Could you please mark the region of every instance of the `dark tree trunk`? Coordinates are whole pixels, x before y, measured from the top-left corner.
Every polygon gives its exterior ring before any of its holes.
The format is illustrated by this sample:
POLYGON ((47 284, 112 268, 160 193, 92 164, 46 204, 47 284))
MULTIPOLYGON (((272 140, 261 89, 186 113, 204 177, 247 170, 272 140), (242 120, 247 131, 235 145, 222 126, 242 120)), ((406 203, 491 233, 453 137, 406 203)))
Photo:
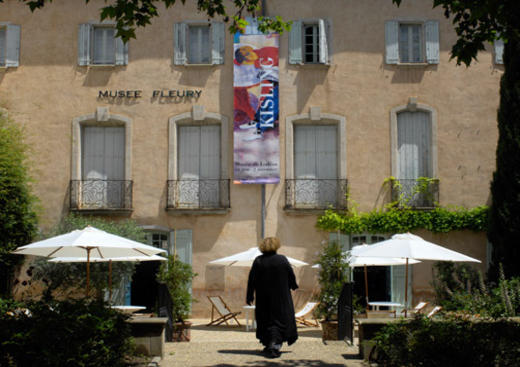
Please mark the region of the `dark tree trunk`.
POLYGON ((520 222, 520 41, 516 38, 512 38, 504 46, 504 73, 501 80, 500 91, 500 104, 498 112, 498 129, 499 133, 496 156, 496 170, 493 175, 491 186, 492 201, 489 222, 488 239, 493 244, 492 264, 489 274, 490 280, 497 280, 499 265, 502 263, 506 277, 516 276, 520 275, 520 222))

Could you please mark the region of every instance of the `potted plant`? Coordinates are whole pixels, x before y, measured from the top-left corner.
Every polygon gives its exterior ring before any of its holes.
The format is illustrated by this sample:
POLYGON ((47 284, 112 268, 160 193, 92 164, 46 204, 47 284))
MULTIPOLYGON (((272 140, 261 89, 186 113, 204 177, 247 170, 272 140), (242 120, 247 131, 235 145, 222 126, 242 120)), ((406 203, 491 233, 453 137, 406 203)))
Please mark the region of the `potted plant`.
POLYGON ((191 322, 186 321, 190 314, 192 301, 193 301, 190 289, 192 280, 197 274, 193 272, 191 265, 180 261, 177 256, 169 255, 167 261, 162 263, 157 274, 157 278, 159 282, 165 284, 169 292, 172 303, 172 315, 173 341, 190 341, 190 332, 191 322))
POLYGON ((348 279, 348 264, 345 260, 343 251, 339 243, 333 241, 324 243, 323 248, 318 260, 319 268, 319 275, 318 279, 320 286, 320 291, 318 295, 319 304, 316 311, 316 316, 319 317, 323 332, 322 336, 323 340, 338 340, 338 301, 344 284, 348 279))

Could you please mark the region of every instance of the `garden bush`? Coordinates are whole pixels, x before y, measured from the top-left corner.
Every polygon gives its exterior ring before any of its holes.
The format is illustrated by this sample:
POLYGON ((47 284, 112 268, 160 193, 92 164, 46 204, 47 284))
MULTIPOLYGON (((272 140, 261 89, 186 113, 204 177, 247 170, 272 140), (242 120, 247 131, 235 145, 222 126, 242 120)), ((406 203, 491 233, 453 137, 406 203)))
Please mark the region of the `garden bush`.
POLYGON ((520 322, 506 319, 496 320, 471 320, 453 316, 440 320, 432 320, 421 316, 409 321, 404 320, 386 325, 375 337, 377 355, 376 359, 380 365, 390 367, 404 366, 445 367, 476 366, 483 367, 516 367, 520 358, 520 322))
POLYGON ((79 366, 84 367, 93 366, 125 366, 125 357, 131 355, 132 349, 129 324, 125 321, 129 317, 111 308, 101 301, 90 302, 82 300, 72 301, 55 301, 51 303, 40 301, 23 304, 0 300, 0 366, 19 367, 42 367, 79 366))

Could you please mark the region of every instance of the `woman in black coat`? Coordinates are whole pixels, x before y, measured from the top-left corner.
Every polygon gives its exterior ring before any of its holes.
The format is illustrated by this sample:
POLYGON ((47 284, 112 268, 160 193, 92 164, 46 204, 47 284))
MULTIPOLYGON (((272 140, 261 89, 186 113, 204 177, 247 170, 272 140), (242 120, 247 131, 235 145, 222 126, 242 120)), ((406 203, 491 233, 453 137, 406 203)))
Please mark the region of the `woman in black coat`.
POLYGON ((257 325, 256 336, 265 347, 264 351, 268 357, 276 358, 280 356, 281 345, 285 340, 290 345, 298 339, 293 302, 290 290, 294 290, 298 288, 293 270, 286 257, 276 253, 280 246, 280 240, 275 237, 267 237, 260 243, 259 248, 262 254, 255 259, 249 274, 246 301, 248 305, 252 304, 256 296, 256 303, 255 314, 257 325))

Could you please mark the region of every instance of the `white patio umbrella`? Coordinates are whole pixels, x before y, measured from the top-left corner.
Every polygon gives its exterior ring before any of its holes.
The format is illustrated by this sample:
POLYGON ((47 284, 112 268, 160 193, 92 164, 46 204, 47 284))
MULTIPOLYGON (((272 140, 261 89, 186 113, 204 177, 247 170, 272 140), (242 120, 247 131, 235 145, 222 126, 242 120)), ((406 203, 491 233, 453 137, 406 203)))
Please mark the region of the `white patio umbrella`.
MULTIPOLYGON (((214 260, 209 262, 209 264, 216 265, 231 266, 248 267, 252 266, 254 259, 259 256, 263 254, 256 246, 245 251, 226 257, 214 260)), ((302 261, 286 256, 290 264, 295 267, 299 267, 304 266, 309 264, 302 261)))
MULTIPOLYGON (((353 256, 352 253, 356 253, 365 249, 370 246, 366 244, 361 244, 363 245, 354 246, 351 251, 344 252, 344 256, 350 267, 364 267, 365 296, 367 305, 366 306, 368 310, 369 297, 368 292, 368 277, 367 266, 384 266, 405 265, 407 260, 400 258, 372 257, 357 256, 353 256)), ((421 262, 417 260, 411 259, 408 262, 412 264, 421 262)), ((315 268, 319 268, 319 264, 316 264, 311 267, 315 268)))
MULTIPOLYGON (((347 259, 349 266, 354 267, 359 267, 363 266, 364 268, 365 293, 366 299, 366 308, 368 309, 369 305, 368 284, 368 277, 367 266, 387 266, 402 265, 406 265, 406 260, 401 258, 380 257, 376 257, 356 256, 350 255, 347 259)), ((353 252, 362 251, 370 246, 366 244, 361 244, 363 245, 354 246, 352 250, 353 252)), ((409 264, 420 263, 420 261, 413 259, 409 259, 409 264)))
POLYGON ((90 263, 93 259, 114 258, 132 256, 151 256, 160 253, 164 253, 167 251, 151 246, 147 245, 88 226, 81 230, 76 230, 44 240, 20 247, 13 251, 14 254, 42 256, 47 257, 85 257, 86 254, 87 274, 86 295, 89 291, 90 263))
MULTIPOLYGON (((162 256, 156 255, 150 256, 130 256, 126 257, 106 258, 96 258, 90 259, 90 262, 109 262, 109 301, 112 297, 112 262, 130 262, 153 261, 167 261, 167 258, 162 256)), ((58 263, 84 262, 88 262, 86 257, 57 257, 48 260, 49 262, 58 263)))
POLYGON ((458 262, 476 262, 480 263, 480 260, 475 259, 465 255, 424 240, 421 237, 408 233, 393 235, 390 239, 359 249, 353 250, 352 253, 355 256, 389 258, 398 258, 405 259, 406 270, 405 273, 405 318, 406 312, 408 285, 408 266, 410 259, 421 260, 447 261, 458 262))

